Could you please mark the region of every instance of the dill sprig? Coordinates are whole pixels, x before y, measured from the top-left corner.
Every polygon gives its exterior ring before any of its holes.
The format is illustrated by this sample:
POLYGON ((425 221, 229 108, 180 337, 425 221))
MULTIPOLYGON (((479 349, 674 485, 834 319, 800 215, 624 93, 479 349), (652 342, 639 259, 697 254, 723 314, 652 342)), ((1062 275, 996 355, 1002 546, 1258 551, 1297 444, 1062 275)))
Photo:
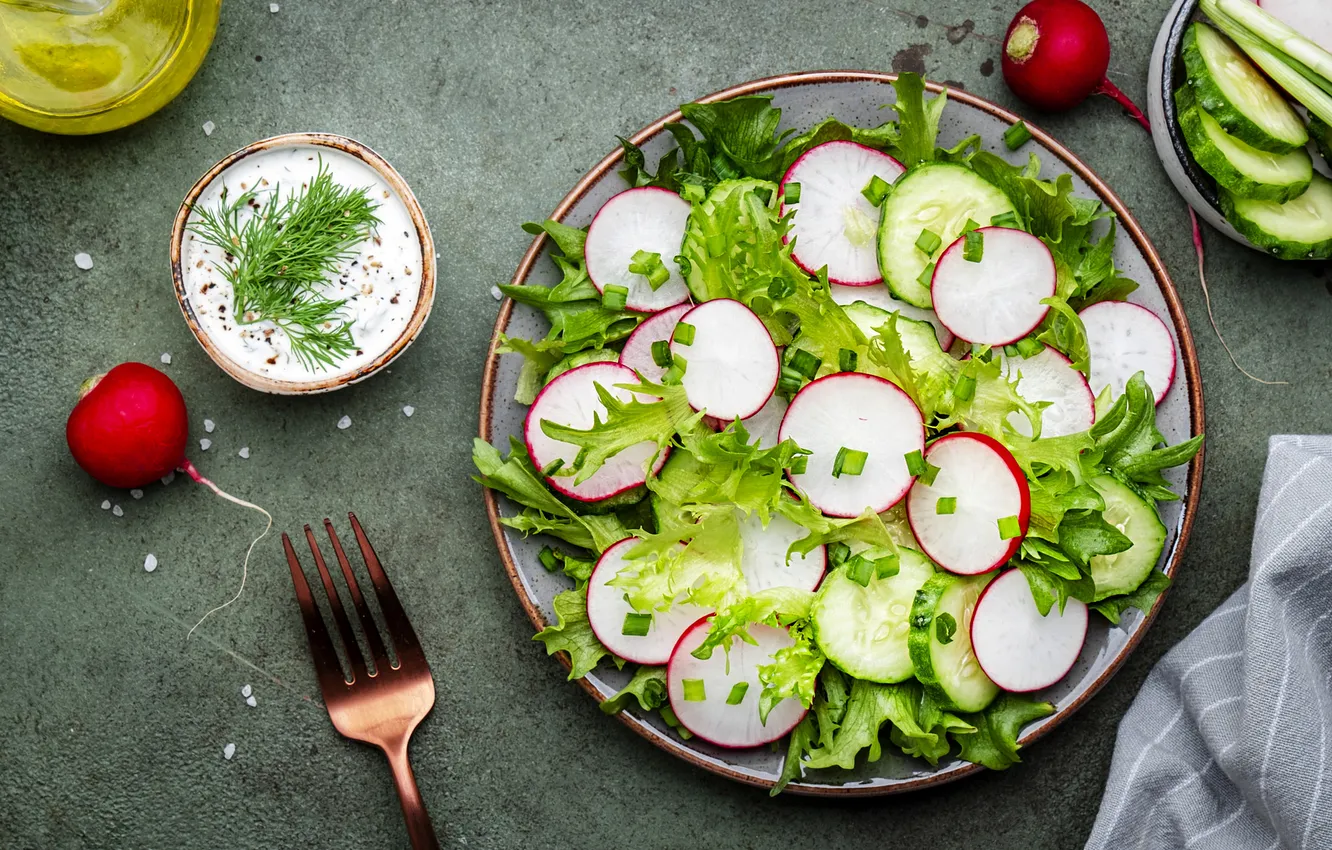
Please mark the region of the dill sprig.
POLYGON ((356 350, 351 325, 339 312, 346 300, 329 299, 319 290, 340 263, 355 255, 352 248, 367 238, 379 222, 366 188, 350 189, 335 183, 321 157, 316 175, 305 188, 282 199, 280 185, 275 185, 265 206, 257 204, 257 191, 251 188, 229 203, 225 187, 217 210, 196 208, 200 221, 189 226, 194 233, 224 252, 226 262, 216 265, 233 290, 233 320, 242 325, 271 321, 286 333, 293 356, 309 370, 329 368, 356 350), (241 221, 248 207, 252 212, 241 221))

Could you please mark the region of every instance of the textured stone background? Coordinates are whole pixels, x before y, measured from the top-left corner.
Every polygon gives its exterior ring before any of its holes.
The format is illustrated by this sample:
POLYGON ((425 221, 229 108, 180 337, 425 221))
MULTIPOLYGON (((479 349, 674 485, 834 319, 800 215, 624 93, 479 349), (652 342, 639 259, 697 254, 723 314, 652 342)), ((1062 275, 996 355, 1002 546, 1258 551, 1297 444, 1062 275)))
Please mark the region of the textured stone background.
MULTIPOLYGON (((287 0, 271 15, 266 0, 227 0, 214 49, 188 91, 156 116, 124 131, 93 138, 55 138, 0 125, 0 655, 7 664, 0 695, 0 845, 17 848, 405 847, 405 836, 386 768, 377 753, 337 737, 320 704, 276 537, 259 545, 244 600, 185 641, 188 625, 234 590, 239 555, 258 521, 185 482, 152 487, 140 502, 89 481, 66 454, 61 428, 80 380, 126 358, 155 363, 164 350, 191 407, 196 440, 206 415, 219 424, 200 466, 221 485, 270 507, 283 530, 354 508, 368 527, 417 625, 440 684, 437 708, 415 738, 416 770, 445 845, 477 848, 879 846, 1066 848, 1081 844, 1093 821, 1120 717, 1152 663, 1243 580, 1267 435, 1328 429, 1331 303, 1325 266, 1282 265, 1210 235, 1209 271, 1217 315, 1243 363, 1291 386, 1261 387, 1235 372, 1207 325, 1182 208, 1142 132, 1103 99, 1067 115, 1038 119, 1114 187, 1146 228, 1176 278, 1195 330, 1204 376, 1209 432, 1205 489, 1194 537, 1162 616, 1114 683, 1011 770, 905 798, 849 803, 768 797, 675 762, 603 715, 540 650, 501 570, 468 465, 482 362, 496 308, 489 286, 508 278, 529 239, 518 223, 546 215, 572 183, 624 135, 687 100, 753 77, 817 68, 916 69, 1017 109, 995 69, 999 37, 1018 3, 900 0, 893 7, 862 3, 430 3, 287 0), (367 141, 398 167, 422 201, 441 253, 438 302, 425 334, 389 374, 335 396, 291 400, 255 394, 225 377, 192 341, 172 296, 166 251, 172 216, 193 180, 226 152, 274 132, 331 130, 367 141), (75 252, 91 252, 97 267, 84 273, 72 264, 75 252), (124 506, 121 520, 98 508, 107 497, 124 506), (253 684, 259 707, 246 708, 239 692, 253 684), (141 566, 150 551, 162 564, 150 575, 141 566)), ((1136 99, 1144 95, 1148 56, 1166 0, 1095 0, 1116 46, 1110 76, 1136 99)))

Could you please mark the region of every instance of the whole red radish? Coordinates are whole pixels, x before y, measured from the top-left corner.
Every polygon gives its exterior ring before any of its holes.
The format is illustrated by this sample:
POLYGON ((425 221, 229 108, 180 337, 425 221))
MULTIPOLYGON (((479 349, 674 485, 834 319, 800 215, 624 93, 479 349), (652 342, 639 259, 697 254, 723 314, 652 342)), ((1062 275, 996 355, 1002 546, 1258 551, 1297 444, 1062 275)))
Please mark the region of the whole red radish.
POLYGON ((184 465, 188 426, 187 410, 182 395, 172 380, 160 371, 141 363, 124 363, 87 382, 81 390, 81 397, 68 418, 66 429, 67 442, 76 461, 91 476, 109 486, 123 488, 141 487, 184 465))
POLYGON ((1117 101, 1146 127, 1148 122, 1141 112, 1106 76, 1110 58, 1109 39, 1101 17, 1082 0, 1034 0, 1021 9, 1012 21, 1004 38, 1002 64, 1005 81, 1017 96, 1035 108, 1052 112, 1070 109, 1094 94, 1104 94, 1117 101))

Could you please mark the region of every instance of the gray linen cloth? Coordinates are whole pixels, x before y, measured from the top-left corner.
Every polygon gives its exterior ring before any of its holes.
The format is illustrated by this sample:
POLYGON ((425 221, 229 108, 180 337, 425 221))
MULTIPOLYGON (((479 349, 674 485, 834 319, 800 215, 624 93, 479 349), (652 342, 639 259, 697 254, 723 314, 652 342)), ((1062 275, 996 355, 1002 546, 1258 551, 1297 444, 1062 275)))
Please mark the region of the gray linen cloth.
POLYGON ((1109 780, 1088 848, 1226 848, 1332 848, 1332 781, 1328 750, 1332 748, 1332 512, 1332 436, 1279 436, 1271 438, 1256 524, 1249 581, 1158 663, 1121 723, 1109 780))

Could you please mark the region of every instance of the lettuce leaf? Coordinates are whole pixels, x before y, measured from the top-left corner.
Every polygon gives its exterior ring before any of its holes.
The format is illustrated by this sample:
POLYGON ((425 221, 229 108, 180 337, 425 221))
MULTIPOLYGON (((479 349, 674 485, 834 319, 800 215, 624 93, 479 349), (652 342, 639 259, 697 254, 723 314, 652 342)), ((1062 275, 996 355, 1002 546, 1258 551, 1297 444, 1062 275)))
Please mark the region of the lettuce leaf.
POLYGON ((631 561, 609 584, 625 591, 626 599, 639 612, 667 610, 677 601, 685 601, 708 608, 719 608, 744 596, 746 589, 744 577, 740 568, 741 542, 736 512, 729 506, 707 512, 696 524, 671 528, 653 535, 643 534, 641 542, 629 550, 626 557, 631 561))
POLYGON ((784 475, 794 458, 808 453, 789 440, 767 449, 760 448, 756 437, 751 444, 748 432, 738 420, 717 433, 696 429, 681 438, 681 448, 676 450, 656 478, 649 479, 648 486, 652 491, 672 505, 689 508, 723 505, 733 505, 747 514, 757 513, 765 524, 792 488, 784 475))
POLYGON ((666 681, 666 668, 662 666, 654 666, 640 665, 627 685, 610 698, 601 703, 600 710, 607 714, 613 715, 629 707, 631 701, 636 701, 640 709, 645 712, 656 709, 668 703, 668 693, 666 681))
POLYGON ((1054 706, 1047 702, 1039 702, 1021 694, 1003 693, 984 712, 961 715, 961 719, 976 729, 970 733, 955 731, 953 737, 959 745, 961 758, 998 771, 1020 762, 1017 739, 1023 726, 1032 721, 1048 716, 1054 712, 1054 706))
POLYGON ((785 626, 808 618, 814 596, 814 592, 788 587, 773 587, 742 598, 720 608, 710 619, 710 629, 702 644, 691 653, 697 658, 708 659, 717 647, 728 648, 735 637, 751 644, 757 643, 747 631, 749 624, 762 624, 774 626, 785 626))
POLYGON ((569 681, 579 679, 595 668, 602 658, 610 656, 618 667, 622 667, 625 661, 614 656, 597 638, 590 625, 587 614, 585 593, 575 590, 568 590, 555 595, 553 602, 558 620, 557 624, 550 625, 534 636, 533 640, 544 643, 548 655, 561 651, 566 653, 570 661, 569 681))
POLYGON ((899 117, 899 138, 896 145, 897 158, 908 168, 922 162, 932 161, 935 156, 935 147, 941 115, 947 102, 946 91, 927 101, 925 97, 925 86, 921 77, 913 73, 900 74, 893 84, 897 97, 893 107, 899 117))
POLYGON ((814 699, 817 679, 825 663, 825 657, 816 644, 807 621, 794 623, 790 628, 790 633, 795 642, 792 646, 777 650, 772 657, 772 663, 758 666, 758 675, 763 687, 759 699, 759 711, 761 722, 765 723, 772 708, 787 698, 798 699, 805 708, 811 707, 814 699))
POLYGON ((1146 383, 1143 373, 1139 372, 1130 379, 1123 394, 1105 414, 1099 417, 1090 432, 1101 455, 1100 464, 1123 480, 1133 485, 1147 497, 1159 501, 1178 500, 1161 472, 1165 469, 1188 463, 1201 449, 1204 436, 1200 435, 1173 446, 1166 446, 1164 438, 1155 425, 1156 408, 1153 393, 1146 383))
POLYGON ((779 134, 777 128, 781 118, 781 110, 771 107, 772 95, 748 95, 713 103, 689 103, 681 106, 681 112, 699 131, 712 150, 712 161, 727 161, 746 175, 765 180, 775 180, 782 175, 782 158, 778 150, 785 138, 795 131, 789 130, 779 134))
POLYGON ((868 761, 875 763, 882 755, 879 733, 884 723, 889 722, 897 733, 894 740, 917 754, 937 760, 948 752, 947 732, 967 733, 974 725, 964 717, 944 712, 928 703, 918 682, 912 681, 888 685, 852 679, 845 712, 829 745, 818 747, 811 752, 806 766, 814 769, 832 767, 853 768, 858 754, 868 748, 868 761))
POLYGON ((1170 577, 1161 572, 1154 570, 1139 588, 1130 593, 1109 597, 1098 602, 1092 603, 1090 607, 1103 615, 1111 623, 1117 625, 1120 621, 1124 610, 1132 607, 1145 612, 1149 611, 1159 597, 1171 584, 1170 577))
POLYGON ((769 793, 774 797, 781 793, 789 783, 803 777, 803 759, 813 749, 817 732, 815 721, 812 715, 807 715, 790 734, 781 772, 776 783, 769 793))

